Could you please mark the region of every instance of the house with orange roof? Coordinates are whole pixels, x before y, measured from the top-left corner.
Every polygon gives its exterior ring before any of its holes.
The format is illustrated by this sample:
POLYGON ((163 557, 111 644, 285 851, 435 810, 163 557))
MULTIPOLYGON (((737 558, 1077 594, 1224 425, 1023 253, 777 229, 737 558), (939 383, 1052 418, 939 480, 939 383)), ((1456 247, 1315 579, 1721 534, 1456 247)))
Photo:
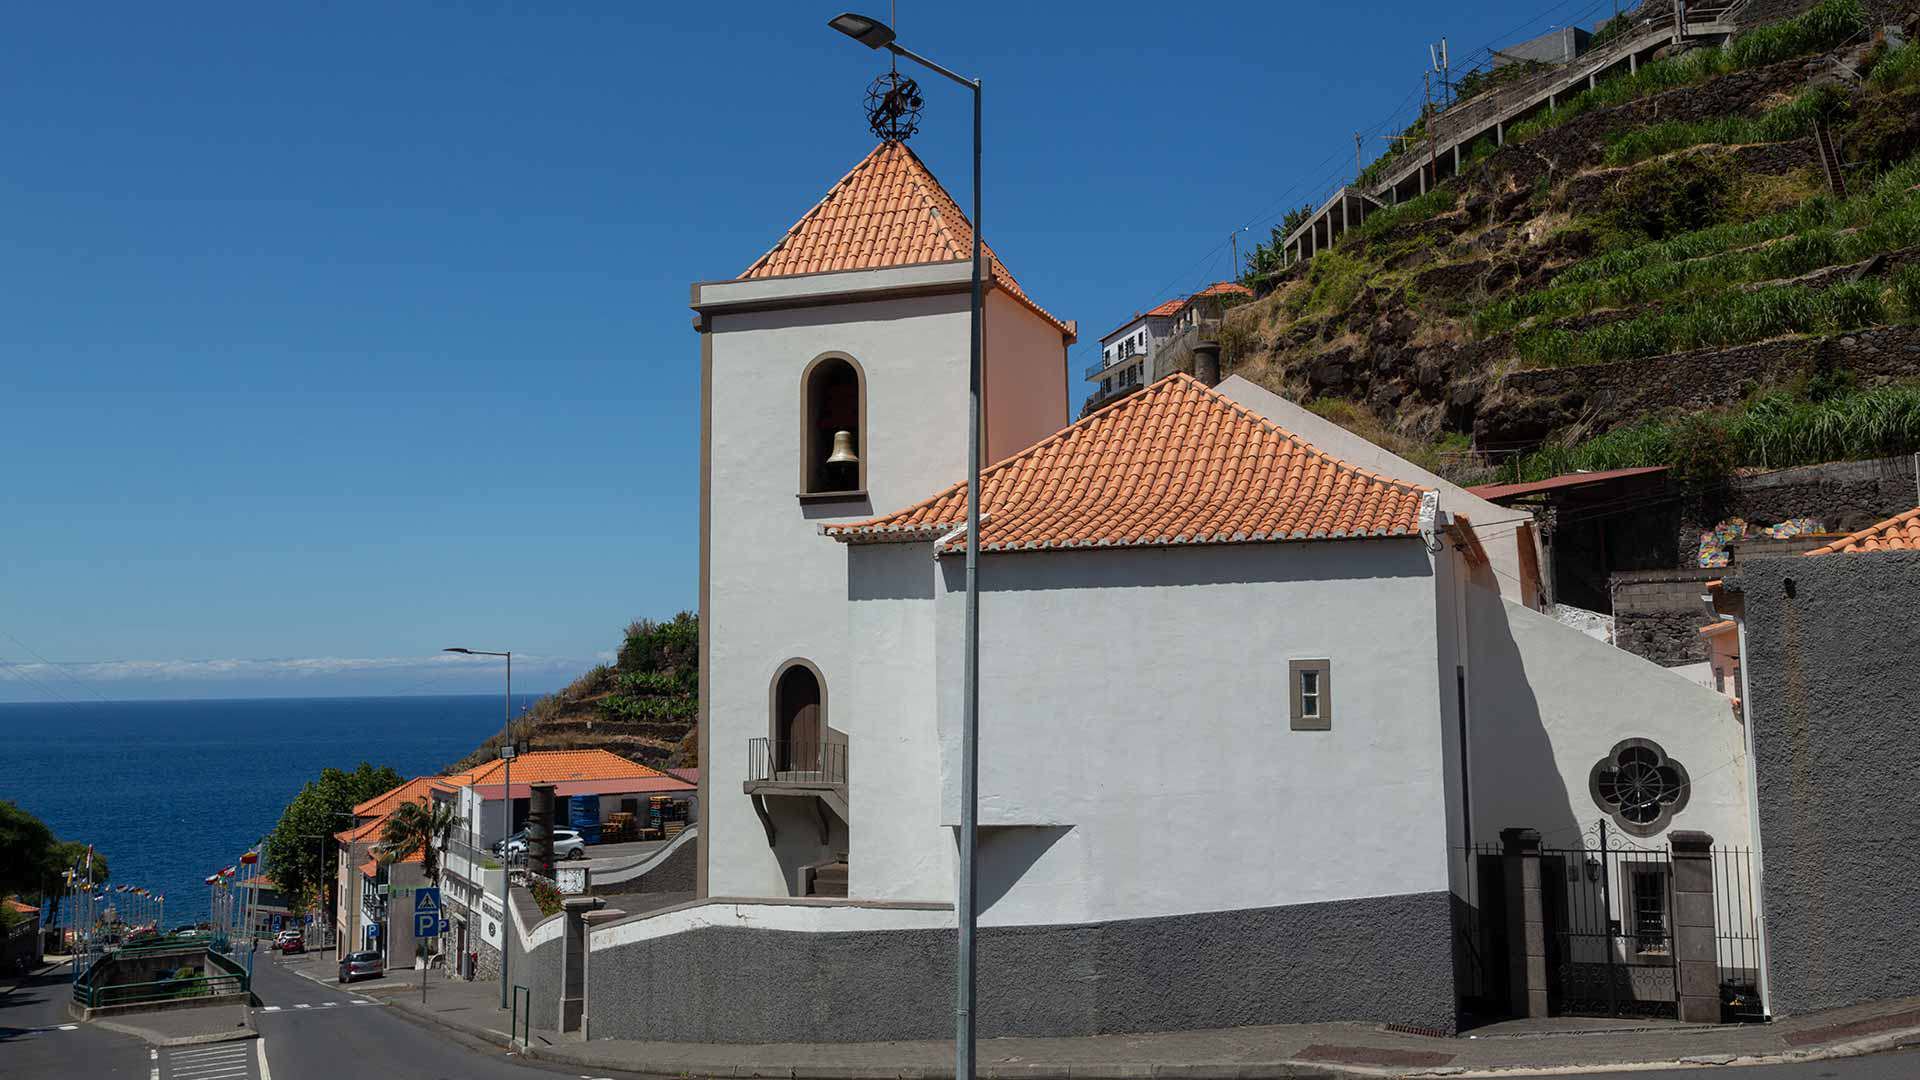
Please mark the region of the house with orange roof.
POLYGON ((1799 555, 1739 560, 1707 588, 1707 607, 1718 620, 1703 627, 1751 739, 1757 872, 1763 886, 1773 1009, 1795 1013, 1920 993, 1920 976, 1909 963, 1886 961, 1920 951, 1920 924, 1906 914, 1920 909, 1920 817, 1912 813, 1914 776, 1920 775, 1920 669, 1914 645, 1920 610, 1920 508, 1911 509, 1799 555))
POLYGON ((615 811, 637 812, 650 798, 665 797, 691 802, 698 790, 695 783, 602 749, 536 750, 520 753, 509 762, 500 757, 465 771, 434 779, 427 797, 451 807, 455 825, 439 855, 442 896, 449 922, 449 940, 443 944, 458 957, 474 956, 483 967, 491 967, 503 942, 499 876, 504 872, 493 849, 500 840, 521 830, 528 819, 534 785, 552 785, 560 808, 557 826, 577 829, 590 844, 599 843, 598 824, 615 811))
POLYGON ((385 949, 390 956, 411 962, 413 951, 411 912, 412 889, 424 884, 423 853, 415 852, 391 864, 379 858, 383 830, 391 814, 403 804, 426 804, 443 782, 436 776, 415 777, 352 808, 352 826, 334 834, 337 846, 334 924, 336 958, 358 950, 385 949))
POLYGON ((1129 320, 1101 338, 1101 359, 1083 373, 1085 380, 1099 384, 1096 400, 1104 401, 1157 380, 1172 370, 1163 357, 1167 346, 1197 329, 1202 320, 1218 318, 1225 306, 1254 298, 1252 290, 1235 282, 1215 282, 1197 292, 1166 300, 1144 311, 1136 311, 1129 320))

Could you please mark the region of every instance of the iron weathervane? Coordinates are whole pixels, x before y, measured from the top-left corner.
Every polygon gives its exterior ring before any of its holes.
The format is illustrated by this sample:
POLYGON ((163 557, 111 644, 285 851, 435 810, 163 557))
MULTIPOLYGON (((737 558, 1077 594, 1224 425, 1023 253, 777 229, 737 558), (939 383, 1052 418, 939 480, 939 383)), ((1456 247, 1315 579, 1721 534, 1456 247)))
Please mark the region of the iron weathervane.
POLYGON ((874 135, 884 141, 904 141, 917 132, 919 117, 925 101, 915 80, 894 70, 882 74, 869 85, 866 96, 866 109, 870 128, 874 135))

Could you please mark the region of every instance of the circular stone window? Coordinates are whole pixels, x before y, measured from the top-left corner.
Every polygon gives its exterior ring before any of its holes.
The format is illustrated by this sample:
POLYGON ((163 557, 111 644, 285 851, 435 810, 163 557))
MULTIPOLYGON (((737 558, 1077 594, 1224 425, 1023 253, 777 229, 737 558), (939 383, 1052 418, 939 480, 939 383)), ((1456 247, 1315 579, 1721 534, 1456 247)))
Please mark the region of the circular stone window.
POLYGON ((1647 739, 1626 739, 1616 745, 1608 755, 1594 766, 1590 776, 1590 791, 1597 805, 1610 815, 1619 827, 1634 836, 1647 837, 1661 831, 1686 804, 1690 785, 1685 767, 1668 757, 1659 744, 1647 739))

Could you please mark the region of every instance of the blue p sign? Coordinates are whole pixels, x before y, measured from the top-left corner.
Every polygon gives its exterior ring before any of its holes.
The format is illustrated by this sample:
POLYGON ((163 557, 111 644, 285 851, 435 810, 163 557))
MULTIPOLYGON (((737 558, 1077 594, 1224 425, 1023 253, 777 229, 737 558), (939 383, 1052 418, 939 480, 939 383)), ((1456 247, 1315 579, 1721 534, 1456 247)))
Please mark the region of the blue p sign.
POLYGON ((417 912, 414 917, 414 936, 418 938, 439 936, 440 928, 440 919, 436 912, 417 912))

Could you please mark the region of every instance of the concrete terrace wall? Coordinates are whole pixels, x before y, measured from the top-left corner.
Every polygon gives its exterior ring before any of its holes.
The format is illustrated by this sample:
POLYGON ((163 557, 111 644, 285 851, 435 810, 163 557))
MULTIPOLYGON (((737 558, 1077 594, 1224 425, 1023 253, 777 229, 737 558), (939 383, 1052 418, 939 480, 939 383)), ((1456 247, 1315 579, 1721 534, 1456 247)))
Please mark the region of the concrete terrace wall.
POLYGON ((1794 1014, 1869 1000, 1920 994, 1920 970, 1910 960, 1920 949, 1920 817, 1913 814, 1913 777, 1920 772, 1920 667, 1914 656, 1915 611, 1920 610, 1920 553, 1889 552, 1756 560, 1727 580, 1744 594, 1748 629, 1745 654, 1755 745, 1761 832, 1766 861, 1764 889, 1774 1015, 1794 1014))
MULTIPOLYGON (((1450 1030, 1453 1023, 1449 901, 1445 892, 1165 918, 1059 926, 984 928, 979 943, 980 1032, 984 1037, 1106 1034, 1353 1019, 1408 1023, 1450 1030)), ((595 1034, 611 1038, 750 1043, 935 1039, 951 1036, 954 942, 951 911, 926 908, 771 905, 715 901, 596 930, 591 972, 595 1034)))

